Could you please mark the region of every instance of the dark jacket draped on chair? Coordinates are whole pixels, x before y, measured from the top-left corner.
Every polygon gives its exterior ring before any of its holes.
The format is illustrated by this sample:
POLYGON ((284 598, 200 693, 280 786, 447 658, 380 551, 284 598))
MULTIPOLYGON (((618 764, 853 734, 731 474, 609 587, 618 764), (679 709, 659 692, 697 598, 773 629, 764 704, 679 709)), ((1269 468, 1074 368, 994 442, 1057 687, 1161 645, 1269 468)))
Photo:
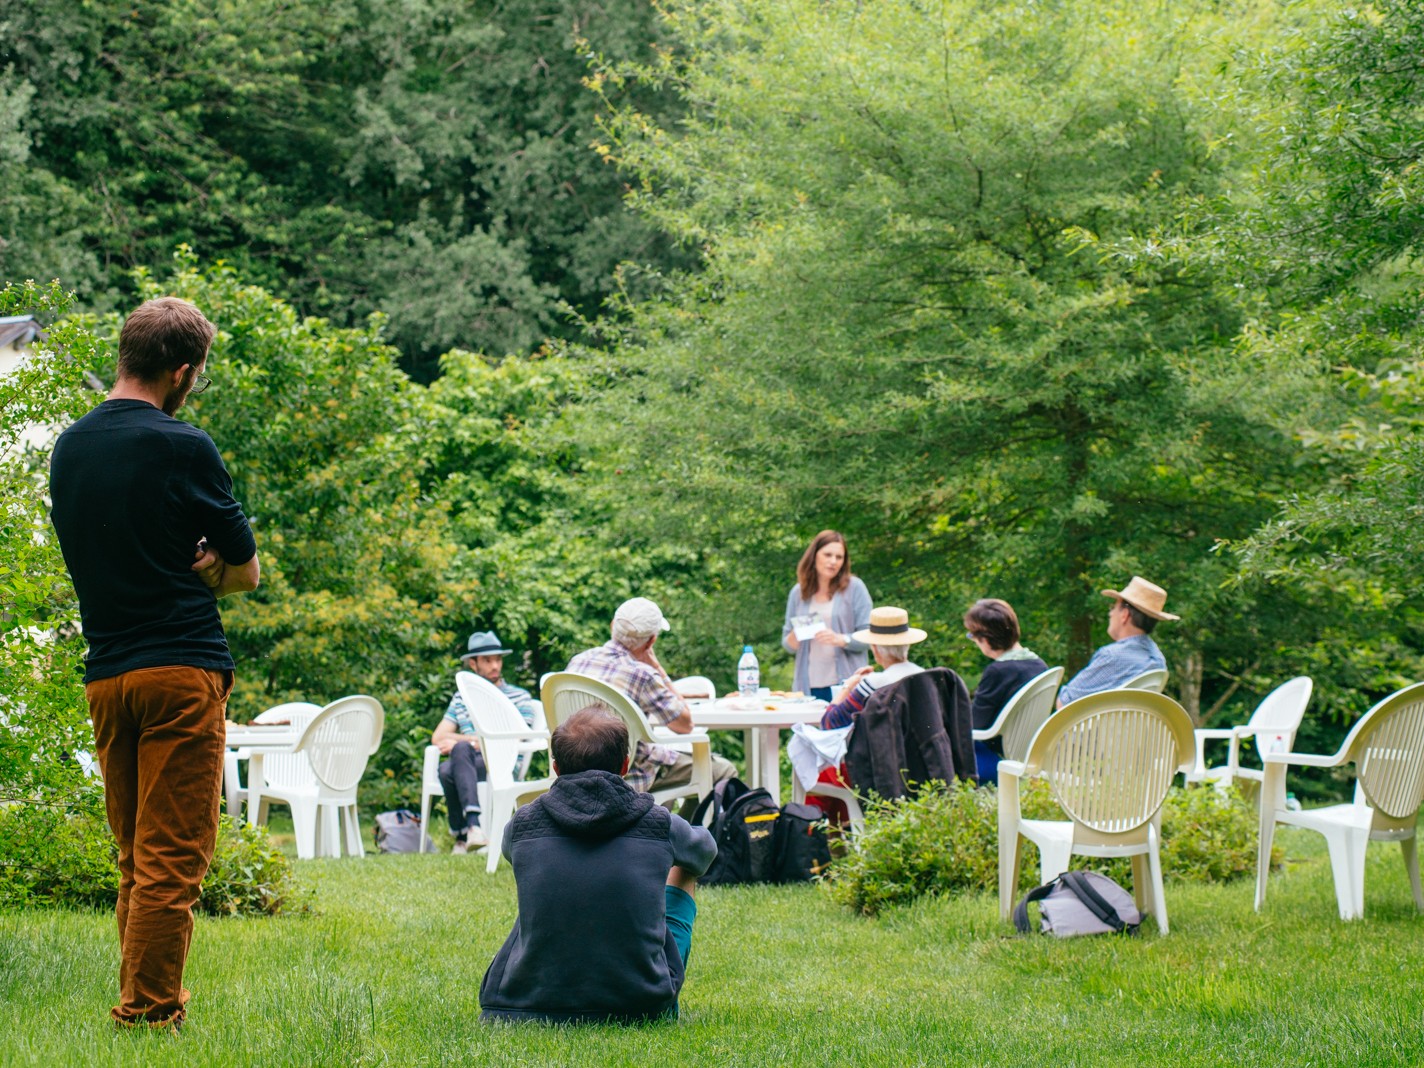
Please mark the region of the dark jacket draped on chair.
POLYGON ((887 799, 914 793, 914 787, 934 779, 947 783, 957 778, 976 780, 972 735, 971 702, 966 685, 953 670, 934 667, 873 692, 864 708, 855 718, 845 761, 852 786, 859 794, 874 792, 887 799))

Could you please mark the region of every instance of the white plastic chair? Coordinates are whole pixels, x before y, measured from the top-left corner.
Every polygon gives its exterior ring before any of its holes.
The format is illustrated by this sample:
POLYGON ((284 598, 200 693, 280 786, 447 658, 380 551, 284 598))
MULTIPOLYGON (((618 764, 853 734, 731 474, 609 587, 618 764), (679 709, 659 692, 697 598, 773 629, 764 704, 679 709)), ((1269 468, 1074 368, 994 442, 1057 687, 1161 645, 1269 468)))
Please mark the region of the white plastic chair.
POLYGON ((1246 739, 1254 739, 1259 754, 1289 752, 1312 694, 1313 682, 1310 677, 1300 676, 1283 683, 1268 694, 1255 709, 1246 725, 1226 728, 1200 728, 1195 731, 1196 757, 1193 769, 1186 777, 1187 782, 1213 782, 1224 789, 1239 777, 1260 783, 1264 772, 1240 766, 1241 742, 1246 739), (1205 742, 1215 739, 1229 741, 1227 764, 1208 768, 1205 764, 1205 742))
MULTIPOLYGON (((421 824, 427 835, 430 835, 429 822, 433 800, 444 798, 444 788, 439 778, 438 771, 442 755, 438 747, 432 744, 425 747, 422 768, 422 799, 421 824)), ((513 773, 518 782, 525 779, 529 763, 527 754, 547 749, 548 728, 541 701, 533 701, 534 716, 532 722, 524 727, 529 741, 519 747, 520 756, 513 773)), ((490 797, 488 780, 478 786, 481 813, 489 811, 490 797)), ((435 848, 432 835, 429 839, 432 852, 435 848)), ((491 842, 491 848, 497 848, 497 843, 491 842)))
MULTIPOLYGON (((243 746, 225 750, 224 767, 224 790, 229 818, 240 819, 246 792, 241 782, 239 761, 251 760, 251 751, 243 746)), ((308 718, 320 711, 320 706, 309 702, 288 702, 269 708, 254 718, 251 723, 262 725, 271 725, 290 722, 294 713, 306 714, 308 718)))
POLYGON ((1033 738, 1044 722, 1053 714, 1057 693, 1064 671, 1063 667, 1053 667, 1029 680, 1009 698, 990 727, 972 731, 973 740, 983 742, 1002 736, 1004 759, 1023 761, 1033 738))
POLYGON ((248 803, 251 822, 266 823, 270 801, 282 801, 291 807, 299 859, 310 859, 318 855, 340 856, 340 828, 344 824, 347 854, 364 857, 356 800, 357 788, 369 758, 378 750, 384 726, 384 710, 380 703, 367 695, 352 695, 332 702, 302 725, 308 714, 299 712, 292 714, 293 727, 302 726, 302 732, 292 752, 252 756, 248 803))
MULTIPOLYGON (((438 769, 443 755, 437 746, 432 744, 425 747, 423 758, 422 775, 422 796, 421 825, 426 837, 422 847, 428 842, 430 851, 436 851, 429 825, 433 800, 444 798, 444 788, 439 778, 438 769)), ((489 785, 487 780, 481 782, 478 787, 479 802, 482 813, 489 810, 489 785)))
POLYGON ((1326 838, 1341 920, 1360 918, 1364 912, 1364 880, 1366 851, 1369 840, 1400 842, 1417 910, 1424 911, 1416 842, 1416 827, 1424 795, 1424 683, 1416 683, 1381 700, 1356 723, 1335 755, 1325 756, 1291 752, 1266 754, 1261 806, 1257 882, 1255 906, 1258 911, 1264 904, 1274 830, 1278 822, 1320 832, 1326 838), (1285 808, 1287 766, 1340 767, 1348 762, 1356 765, 1356 788, 1354 802, 1295 811, 1285 808))
POLYGON ((664 727, 651 727, 643 713, 626 694, 603 681, 572 672, 546 673, 541 683, 541 695, 546 715, 551 716, 555 729, 576 712, 592 705, 602 705, 625 721, 629 731, 631 755, 635 755, 638 742, 669 746, 690 744, 693 763, 690 783, 651 791, 657 805, 689 795, 701 799, 710 793, 713 785, 710 738, 706 731, 696 729, 686 734, 678 734, 664 727))
POLYGON ((1165 669, 1148 669, 1123 684, 1118 688, 1163 693, 1169 677, 1169 671, 1165 669))
POLYGON ((457 687, 469 713, 485 759, 488 793, 482 801, 482 824, 488 836, 487 873, 497 870, 505 826, 519 807, 547 791, 553 780, 522 781, 515 778, 514 771, 521 755, 548 748, 549 733, 529 726, 509 699, 492 684, 472 672, 462 671, 456 674, 457 687))
POLYGON ((1194 753, 1190 717, 1174 700, 1149 691, 1119 689, 1089 695, 1069 704, 1048 719, 1033 738, 1024 761, 1003 760, 999 765, 999 886, 1001 918, 1009 919, 1019 879, 1023 838, 1035 843, 1040 850, 1041 883, 1048 883, 1068 868, 1072 854, 1100 857, 1131 857, 1134 895, 1140 911, 1152 913, 1162 934, 1169 932, 1160 858, 1160 810, 1176 773, 1189 767, 1194 753), (1067 822, 1022 819, 1020 808, 1020 779, 1036 775, 1047 779, 1055 799, 1070 818, 1067 822))
POLYGON ((794 797, 795 800, 801 800, 806 796, 820 796, 841 801, 847 809, 847 820, 850 827, 852 839, 857 839, 864 832, 865 820, 859 797, 852 789, 821 781, 804 790, 802 797, 794 797))

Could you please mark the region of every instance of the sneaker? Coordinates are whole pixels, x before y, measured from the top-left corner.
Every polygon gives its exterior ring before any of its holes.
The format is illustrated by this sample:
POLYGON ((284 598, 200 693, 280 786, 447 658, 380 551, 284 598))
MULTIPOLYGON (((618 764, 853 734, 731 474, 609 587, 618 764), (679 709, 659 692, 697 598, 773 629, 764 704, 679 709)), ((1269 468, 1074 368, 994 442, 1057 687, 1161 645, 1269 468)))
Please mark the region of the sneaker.
POLYGON ((467 829, 466 836, 467 849, 478 849, 487 846, 489 842, 487 835, 479 826, 472 826, 467 829))
POLYGON ((465 855, 469 850, 468 844, 466 839, 456 839, 451 849, 451 855, 465 855))

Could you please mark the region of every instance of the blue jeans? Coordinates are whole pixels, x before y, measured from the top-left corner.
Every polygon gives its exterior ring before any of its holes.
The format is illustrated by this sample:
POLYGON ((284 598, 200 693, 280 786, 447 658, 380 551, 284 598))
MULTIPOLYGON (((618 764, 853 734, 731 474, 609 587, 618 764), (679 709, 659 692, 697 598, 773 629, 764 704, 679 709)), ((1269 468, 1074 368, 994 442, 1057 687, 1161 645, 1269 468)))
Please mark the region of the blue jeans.
POLYGON ((985 742, 975 741, 974 746, 977 773, 980 784, 997 784, 997 767, 1002 757, 992 749, 985 742))
POLYGON ((833 699, 833 687, 829 686, 811 688, 809 692, 811 697, 830 703, 833 699))

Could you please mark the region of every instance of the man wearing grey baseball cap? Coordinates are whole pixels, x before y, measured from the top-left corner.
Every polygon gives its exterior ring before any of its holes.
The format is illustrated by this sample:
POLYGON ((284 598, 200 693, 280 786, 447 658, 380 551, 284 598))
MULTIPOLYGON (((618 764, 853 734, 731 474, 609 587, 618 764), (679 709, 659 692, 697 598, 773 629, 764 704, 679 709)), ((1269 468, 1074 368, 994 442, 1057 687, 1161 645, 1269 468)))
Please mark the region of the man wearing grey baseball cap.
MULTIPOLYGON (((629 696, 653 724, 665 726, 674 733, 685 734, 693 730, 693 719, 684 700, 674 690, 670 678, 653 651, 658 635, 671 628, 657 604, 648 598, 638 597, 624 602, 616 611, 611 626, 611 641, 576 655, 570 662, 567 670, 605 681, 629 696)), ((691 782, 693 762, 691 756, 665 746, 640 744, 625 778, 636 790, 647 791, 691 782)), ((711 755, 714 782, 734 776, 735 767, 723 757, 711 755)))

